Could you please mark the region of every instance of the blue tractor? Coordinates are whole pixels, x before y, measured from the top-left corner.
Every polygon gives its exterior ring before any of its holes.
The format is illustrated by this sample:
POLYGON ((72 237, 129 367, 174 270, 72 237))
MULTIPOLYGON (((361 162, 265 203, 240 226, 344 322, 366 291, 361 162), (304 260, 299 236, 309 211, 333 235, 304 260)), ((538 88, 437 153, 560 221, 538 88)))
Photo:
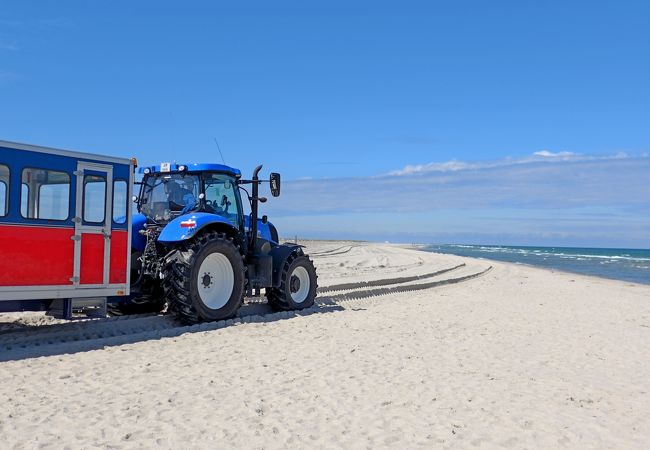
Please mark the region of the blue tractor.
POLYGON ((312 306, 316 297, 317 275, 312 262, 299 245, 279 243, 277 229, 263 216, 258 219, 258 204, 266 202, 266 198, 259 196, 259 185, 268 181, 273 197, 280 195, 280 174, 272 173, 269 180, 260 180, 258 176, 262 166, 256 168, 251 180, 243 180, 239 170, 221 164, 178 164, 164 163, 159 166, 142 167, 138 170, 143 176, 136 201, 139 214, 134 215, 132 231, 131 280, 131 297, 113 306, 113 311, 128 313, 169 310, 185 323, 220 320, 236 315, 245 295, 259 295, 261 289, 265 289, 269 304, 277 310, 296 310, 312 306), (250 202, 250 214, 244 214, 242 196, 250 202), (250 184, 250 194, 246 188, 250 184))

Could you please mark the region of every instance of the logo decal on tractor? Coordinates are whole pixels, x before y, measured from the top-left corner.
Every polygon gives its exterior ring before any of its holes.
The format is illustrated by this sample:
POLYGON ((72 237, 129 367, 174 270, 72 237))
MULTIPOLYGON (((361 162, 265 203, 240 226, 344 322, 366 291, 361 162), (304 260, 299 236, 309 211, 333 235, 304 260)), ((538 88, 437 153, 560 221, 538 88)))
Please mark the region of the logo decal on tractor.
POLYGON ((196 226, 196 222, 194 219, 190 219, 181 222, 180 225, 183 228, 193 228, 196 226))

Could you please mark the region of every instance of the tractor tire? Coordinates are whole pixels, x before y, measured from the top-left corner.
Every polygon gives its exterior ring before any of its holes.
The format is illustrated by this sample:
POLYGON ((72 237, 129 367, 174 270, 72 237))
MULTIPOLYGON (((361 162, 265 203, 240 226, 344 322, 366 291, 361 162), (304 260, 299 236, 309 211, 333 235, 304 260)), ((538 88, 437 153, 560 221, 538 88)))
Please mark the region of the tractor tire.
POLYGON ((197 323, 203 321, 214 321, 229 318, 235 315, 242 304, 245 280, 245 268, 242 256, 237 247, 229 237, 221 233, 209 232, 203 234, 178 248, 165 259, 164 278, 165 297, 169 308, 183 323, 197 323))
POLYGON ((266 295, 270 306, 277 310, 285 311, 290 310, 299 310, 313 306, 317 290, 317 278, 316 271, 310 258, 300 252, 298 253, 292 253, 285 262, 282 270, 280 287, 267 289, 266 295))

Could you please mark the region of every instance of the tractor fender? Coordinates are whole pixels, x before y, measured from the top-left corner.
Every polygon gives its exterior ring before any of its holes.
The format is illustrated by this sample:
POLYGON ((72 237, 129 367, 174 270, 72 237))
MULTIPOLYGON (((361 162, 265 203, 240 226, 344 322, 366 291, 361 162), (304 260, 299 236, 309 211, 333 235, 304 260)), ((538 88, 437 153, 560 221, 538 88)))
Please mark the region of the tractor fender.
POLYGON ((132 218, 131 241, 131 248, 143 253, 146 245, 146 237, 139 232, 145 229, 146 217, 142 214, 134 214, 132 218))
POLYGON ((281 277, 284 264, 289 257, 294 253, 303 254, 302 248, 303 246, 295 244, 281 244, 273 247, 269 254, 272 256, 273 266, 273 270, 272 277, 273 287, 279 287, 281 283, 281 277))
POLYGON ((217 224, 230 228, 234 233, 238 232, 232 221, 222 216, 215 214, 197 212, 183 215, 169 222, 163 229, 158 238, 158 242, 165 244, 171 244, 184 241, 197 235, 203 229, 209 226, 217 224))
MULTIPOLYGON (((274 232, 275 228, 270 222, 263 223, 262 219, 258 219, 257 233, 259 238, 272 242, 279 243, 279 241, 277 238, 277 229, 274 236, 274 232)), ((250 231, 251 223, 250 216, 246 215, 244 219, 244 224, 247 231, 250 231)))

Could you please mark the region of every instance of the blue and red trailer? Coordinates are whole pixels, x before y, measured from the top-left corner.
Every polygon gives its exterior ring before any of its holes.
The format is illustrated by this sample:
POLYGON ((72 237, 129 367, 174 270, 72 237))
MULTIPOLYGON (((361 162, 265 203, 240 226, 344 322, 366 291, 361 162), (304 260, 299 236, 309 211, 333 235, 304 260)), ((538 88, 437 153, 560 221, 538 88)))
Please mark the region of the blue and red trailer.
POLYGON ((98 306, 105 311, 106 300, 110 297, 129 295, 130 275, 132 213, 131 208, 136 160, 9 142, 0 140, 0 311, 43 310, 59 305, 67 316, 75 306, 98 306))

